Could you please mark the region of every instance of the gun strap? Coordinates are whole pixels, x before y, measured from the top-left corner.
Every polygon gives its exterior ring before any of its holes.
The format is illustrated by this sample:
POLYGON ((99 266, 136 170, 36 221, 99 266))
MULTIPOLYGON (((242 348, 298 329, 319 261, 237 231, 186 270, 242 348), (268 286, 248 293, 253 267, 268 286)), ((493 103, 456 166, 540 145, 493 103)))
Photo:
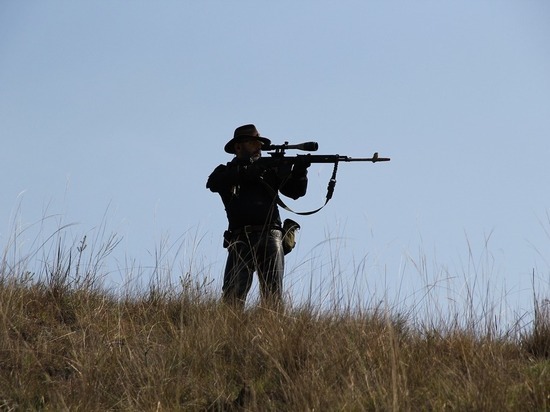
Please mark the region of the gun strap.
POLYGON ((332 197, 334 190, 336 182, 336 176, 338 168, 338 161, 335 161, 333 170, 332 175, 328 183, 327 188, 327 192, 325 202, 322 206, 314 210, 305 212, 297 212, 292 209, 285 204, 282 200, 278 194, 278 192, 273 190, 266 182, 262 181, 268 190, 274 194, 278 205, 288 211, 295 214, 304 216, 311 215, 318 212, 325 207, 332 197))

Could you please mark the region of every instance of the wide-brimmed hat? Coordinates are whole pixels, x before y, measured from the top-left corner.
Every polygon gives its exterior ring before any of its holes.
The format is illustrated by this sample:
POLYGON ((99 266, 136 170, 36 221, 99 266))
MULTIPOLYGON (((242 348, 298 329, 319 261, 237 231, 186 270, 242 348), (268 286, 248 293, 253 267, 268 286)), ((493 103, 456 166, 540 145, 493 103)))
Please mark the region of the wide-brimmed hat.
POLYGON ((265 137, 260 136, 260 135, 254 124, 248 124, 239 127, 235 129, 234 135, 232 139, 226 144, 224 148, 225 152, 232 154, 236 154, 235 152, 234 145, 235 143, 252 139, 257 140, 261 142, 263 146, 268 146, 271 144, 271 140, 265 137))

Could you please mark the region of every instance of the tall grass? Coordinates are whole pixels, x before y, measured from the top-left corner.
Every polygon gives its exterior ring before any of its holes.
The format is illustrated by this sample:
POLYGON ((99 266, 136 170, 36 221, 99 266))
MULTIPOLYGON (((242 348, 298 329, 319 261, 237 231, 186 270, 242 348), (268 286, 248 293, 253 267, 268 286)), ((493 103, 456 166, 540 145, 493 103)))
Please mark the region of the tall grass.
MULTIPOLYGON (((61 229, 46 242, 38 243, 38 251, 22 255, 12 250, 18 242, 9 242, 0 265, 0 410, 208 410, 212 411, 255 410, 550 410, 550 306, 543 296, 535 296, 534 324, 513 333, 494 328, 492 310, 470 310, 464 323, 462 312, 439 320, 435 311, 429 322, 417 320, 417 310, 380 303, 358 306, 335 306, 327 310, 311 300, 276 311, 253 304, 241 313, 221 304, 202 272, 198 276, 190 266, 175 273, 173 261, 167 263, 160 246, 147 288, 132 287, 129 280, 123 294, 103 287, 105 260, 118 244, 116 236, 96 237, 94 246, 84 237, 68 242, 61 229)), ((420 271, 427 275, 427 264, 417 264, 420 271)))

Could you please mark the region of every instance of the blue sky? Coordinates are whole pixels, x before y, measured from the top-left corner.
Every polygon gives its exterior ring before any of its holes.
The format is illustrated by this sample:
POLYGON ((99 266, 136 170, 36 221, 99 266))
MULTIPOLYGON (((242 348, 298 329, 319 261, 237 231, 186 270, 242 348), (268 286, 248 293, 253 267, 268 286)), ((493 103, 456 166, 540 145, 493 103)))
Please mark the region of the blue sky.
MULTIPOLYGON (((287 259, 286 291, 297 301, 310 296, 325 302, 339 296, 365 302, 385 300, 405 307, 433 299, 442 307, 455 300, 467 300, 472 288, 481 301, 488 291, 509 311, 530 310, 534 278, 536 292, 547 297, 550 287, 550 196, 548 189, 550 142, 550 3, 543 1, 431 1, 175 2, 119 1, 115 2, 7 1, 0 3, 0 135, 7 146, 1 153, 0 249, 14 250, 13 234, 18 232, 16 251, 23 256, 66 223, 65 242, 72 244, 85 235, 99 242, 113 232, 123 240, 105 264, 106 279, 116 285, 138 273, 147 279, 160 251, 174 279, 188 271, 198 278, 207 277, 218 287, 226 255, 220 240, 227 221, 219 198, 205 189, 206 178, 216 165, 230 160, 222 148, 237 126, 250 122, 276 143, 316 140, 322 153, 364 157, 376 151, 393 159, 389 164, 341 164, 334 198, 321 213, 298 219, 302 226, 298 247, 287 259)), ((308 210, 322 205, 331 165, 312 165, 308 197, 289 203, 297 210, 308 210)))

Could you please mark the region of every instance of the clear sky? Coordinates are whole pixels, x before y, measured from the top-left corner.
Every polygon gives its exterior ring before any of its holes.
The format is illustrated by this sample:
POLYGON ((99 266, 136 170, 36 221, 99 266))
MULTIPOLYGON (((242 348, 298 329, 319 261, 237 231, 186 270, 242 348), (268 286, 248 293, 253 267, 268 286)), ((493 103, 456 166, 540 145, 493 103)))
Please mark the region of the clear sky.
MULTIPOLYGON (((70 246, 87 234, 89 243, 101 243, 113 233, 122 240, 105 264, 106 279, 115 285, 137 276, 147 280, 158 260, 174 280, 188 272, 219 287, 225 256, 220 239, 227 222, 220 199, 205 189, 206 178, 214 167, 231 159, 222 149, 238 125, 252 123, 275 143, 316 140, 321 153, 365 157, 376 151, 393 159, 388 164, 341 163, 334 198, 319 214, 295 219, 302 223, 298 246, 287 259, 286 290, 296 302, 310 297, 327 305, 337 299, 366 302, 384 301, 407 308, 419 304, 436 311, 457 301, 483 306, 488 295, 509 313, 532 309, 533 284, 541 299, 550 296, 550 201, 548 160, 550 153, 550 1, 516 1, 218 1, 0 1, 0 135, 5 148, 0 152, 2 199, 0 205, 0 249, 24 256, 66 223, 62 238, 70 246)), ((288 204, 301 211, 322 205, 331 165, 312 165, 308 196, 288 204)))

